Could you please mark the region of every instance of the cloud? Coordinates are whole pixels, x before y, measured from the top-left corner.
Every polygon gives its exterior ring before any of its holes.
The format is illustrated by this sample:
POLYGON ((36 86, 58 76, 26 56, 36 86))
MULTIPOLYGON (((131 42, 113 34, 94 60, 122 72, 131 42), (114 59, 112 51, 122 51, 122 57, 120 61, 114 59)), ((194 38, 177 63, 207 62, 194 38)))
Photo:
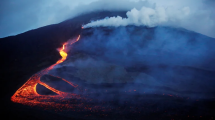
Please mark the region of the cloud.
MULTIPOLYGON (((1 1, 0 10, 1 8, 0 17, 0 37, 6 37, 4 36, 14 35, 33 29, 47 25, 48 25, 60 22, 66 19, 72 14, 71 10, 79 4, 81 4, 82 3, 77 0, 66 0, 61 0, 63 1, 57 0, 52 0, 51 2, 48 0, 40 0, 34 1, 22 0, 18 1, 4 0, 5 1, 1 1)), ((86 4, 96 0, 85 0, 86 4)))
MULTIPOLYGON (((39 0, 35 1, 21 0, 17 1, 7 0, 2 0, 0 6, 0 38, 8 36, 13 35, 19 34, 29 30, 38 28, 44 26, 61 22, 67 19, 72 18, 81 14, 84 13, 100 10, 117 11, 121 11, 140 10, 144 6, 148 12, 153 12, 149 14, 157 15, 154 17, 159 19, 159 21, 150 22, 146 20, 152 20, 146 17, 148 16, 143 17, 145 22, 151 25, 160 23, 173 17, 174 13, 169 13, 166 11, 173 12, 172 9, 179 10, 185 8, 190 9, 190 17, 179 23, 180 26, 209 36, 215 37, 213 33, 215 24, 214 21, 215 16, 214 14, 215 8, 213 7, 214 3, 212 0, 175 0, 174 2, 170 0, 150 0, 146 1, 142 0, 86 0, 82 1, 78 0, 39 0), (166 15, 167 18, 160 16, 166 15)), ((180 17, 178 14, 184 16, 187 14, 178 13, 176 12, 175 16, 180 17)), ((116 21, 120 21, 121 17, 117 17, 116 21)))
POLYGON ((158 3, 155 4, 151 6, 144 6, 140 9, 136 8, 134 8, 127 12, 127 18, 122 18, 121 16, 117 16, 103 19, 102 20, 92 21, 92 22, 85 25, 84 24, 84 28, 92 27, 107 26, 116 26, 114 27, 131 25, 142 26, 154 27, 157 26, 167 26, 180 27, 193 31, 212 37, 215 37, 215 34, 212 32, 215 31, 215 15, 213 11, 214 8, 207 7, 209 6, 203 3, 212 3, 208 1, 197 0, 195 4, 193 0, 186 2, 183 0, 181 2, 177 1, 172 2, 168 0, 165 0, 165 2, 159 2, 156 0, 151 0, 158 3), (192 5, 194 4, 197 6, 192 5), (168 4, 163 4, 166 3, 168 4))
POLYGON ((189 15, 189 11, 190 11, 188 7, 183 8, 180 10, 172 10, 166 9, 163 7, 159 7, 151 8, 143 6, 140 10, 138 10, 135 8, 134 8, 130 11, 127 12, 127 18, 123 18, 119 16, 115 17, 106 18, 102 20, 100 20, 94 21, 88 24, 84 25, 84 28, 92 27, 97 26, 117 26, 115 27, 121 26, 134 25, 138 26, 143 25, 150 27, 154 27, 159 25, 168 24, 170 23, 168 22, 175 22, 175 21, 179 22, 189 15), (172 12, 173 11, 175 12, 172 12))
POLYGON ((6 0, 2 0, 0 6, 0 38, 12 35, 20 34, 21 33, 29 30, 38 28, 44 26, 61 22, 67 19, 72 18, 81 14, 84 13, 100 10, 111 10, 115 11, 120 10, 124 10, 126 11, 131 9, 135 7, 139 8, 144 2, 145 1, 133 2, 129 0, 86 0, 82 1, 78 0, 40 0, 34 1, 22 0, 16 1, 6 0), (115 4, 112 3, 114 2, 115 4))

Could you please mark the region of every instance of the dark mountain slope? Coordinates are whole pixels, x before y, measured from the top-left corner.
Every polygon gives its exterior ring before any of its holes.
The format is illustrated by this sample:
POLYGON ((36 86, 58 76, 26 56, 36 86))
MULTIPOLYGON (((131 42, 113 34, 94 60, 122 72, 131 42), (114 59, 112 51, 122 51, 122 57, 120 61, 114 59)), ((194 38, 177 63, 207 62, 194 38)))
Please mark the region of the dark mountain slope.
MULTIPOLYGON (((29 116, 24 115, 28 109, 24 107, 21 111, 20 109, 20 105, 11 102, 10 97, 14 94, 16 90, 24 84, 30 76, 39 71, 53 64, 62 57, 56 49, 62 47, 62 44, 71 38, 76 38, 80 34, 82 30, 81 28, 82 24, 90 22, 92 20, 100 19, 109 16, 113 16, 121 14, 121 15, 125 15, 125 12, 111 12, 105 11, 103 12, 98 12, 86 14, 81 15, 72 19, 67 20, 58 24, 51 25, 32 30, 21 34, 0 39, 0 43, 1 57, 0 61, 1 65, 0 69, 1 73, 0 72, 1 88, 1 100, 3 105, 2 108, 4 110, 3 114, 8 118, 13 118, 13 115, 19 115, 16 117, 26 119, 30 117, 31 119, 47 119, 46 117, 35 117, 34 112, 34 111, 28 113, 29 116)), ((40 113, 42 112, 36 111, 40 113)))
MULTIPOLYGON (((94 12, 96 13, 84 14, 72 19, 67 20, 61 23, 47 26, 26 32, 19 35, 4 38, 0 39, 1 57, 0 63, 1 61, 1 89, 3 105, 2 108, 4 110, 3 114, 9 119, 14 117, 24 119, 71 119, 64 116, 59 115, 39 110, 11 102, 10 98, 18 88, 24 84, 30 76, 39 71, 55 63, 61 57, 56 49, 62 46, 62 44, 70 38, 74 38, 81 34, 82 36, 80 43, 75 43, 74 51, 73 51, 68 54, 73 54, 73 52, 83 52, 87 54, 93 55, 94 51, 90 49, 91 45, 95 45, 100 42, 102 44, 97 44, 96 48, 100 48, 98 53, 103 54, 106 47, 103 47, 102 41, 96 42, 88 36, 95 34, 93 30, 97 28, 81 29, 82 24, 88 23, 92 20, 97 20, 109 16, 114 16, 119 15, 125 17, 125 12, 94 12), (89 44, 81 44, 84 42, 89 44)), ((166 31, 163 33, 171 33, 172 37, 179 40, 182 36, 186 36, 189 40, 187 44, 193 45, 197 44, 197 47, 203 44, 207 46, 205 51, 208 53, 205 57, 204 64, 200 67, 206 67, 210 66, 210 70, 213 70, 215 68, 214 63, 214 50, 215 40, 206 36, 196 33, 182 29, 177 28, 168 28, 160 27, 166 31)), ((156 38, 154 33, 157 28, 149 28, 137 27, 136 31, 132 33, 136 36, 140 36, 145 40, 152 41, 156 38), (142 30, 145 30, 146 34, 142 35, 142 30)), ((208 112, 214 108, 214 101, 209 101, 196 104, 195 102, 193 106, 189 107, 191 109, 196 109, 196 106, 200 105, 200 104, 204 106, 206 104, 212 108, 208 112)), ((128 70, 133 71, 143 70, 142 66, 138 66, 138 63, 135 68, 128 66, 128 70)), ((162 111, 158 111, 160 116, 156 116, 156 114, 150 114, 147 118, 158 118, 163 116, 162 111)), ((103 30, 101 31, 106 31, 105 34, 110 34, 115 28, 98 28, 103 30)), ((159 55, 166 54, 168 57, 174 55, 177 59, 177 54, 170 53, 165 51, 165 52, 159 55)), ((179 50, 179 56, 187 53, 179 50)), ((202 71, 213 74, 213 71, 206 71, 201 69, 200 72, 202 71)), ((172 118, 165 114, 163 118, 165 119, 172 118)), ((157 56, 152 56, 158 60, 156 62, 162 59, 157 56)), ((176 69, 179 71, 184 71, 181 67, 176 69)), ((173 99, 168 99, 167 103, 171 100, 173 105, 174 103, 173 99)), ((199 70, 193 67, 189 69, 199 70)), ((184 108, 180 108, 179 111, 183 111, 184 108)), ((162 32, 158 34, 165 36, 162 32)), ((104 56, 106 60, 107 56, 104 56)), ((111 61, 116 59, 110 59, 111 61)), ((192 62, 192 59, 188 60, 192 62)), ((154 105, 153 108, 157 108, 154 105)), ((161 67, 166 67, 161 65, 161 67)), ((122 58, 126 56, 122 56, 122 58)))
MULTIPOLYGON (((57 49, 58 48, 62 47, 62 44, 71 38, 76 38, 82 32, 81 28, 82 24, 87 23, 93 19, 101 18, 105 17, 109 15, 110 16, 119 14, 119 12, 114 13, 106 12, 97 12, 99 13, 94 13, 82 15, 77 17, 70 20, 65 21, 61 23, 47 26, 26 32, 21 34, 0 39, 0 46, 2 55, 1 60, 1 80, 7 83, 12 83, 18 82, 15 84, 21 84, 18 87, 25 82, 26 78, 28 78, 34 73, 39 71, 44 68, 45 68, 54 63, 61 58, 57 49), (26 76, 24 81, 19 81, 19 78, 26 76), (10 82, 10 80, 14 80, 10 82)), ((14 90, 12 91, 15 92, 15 88, 11 86, 14 90)), ((122 15, 125 12, 121 12, 122 15)), ((11 85, 9 84, 8 88, 11 85)))

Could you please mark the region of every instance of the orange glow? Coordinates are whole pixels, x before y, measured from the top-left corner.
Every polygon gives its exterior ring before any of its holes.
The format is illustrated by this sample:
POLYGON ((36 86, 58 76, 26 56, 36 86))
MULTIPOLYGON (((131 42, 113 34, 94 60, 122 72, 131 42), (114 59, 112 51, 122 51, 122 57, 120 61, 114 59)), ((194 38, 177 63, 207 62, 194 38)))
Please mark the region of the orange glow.
POLYGON ((80 37, 80 35, 79 35, 76 41, 76 42, 79 41, 80 37))
POLYGON ((57 60, 57 64, 61 63, 66 60, 67 56, 67 53, 63 50, 65 50, 65 45, 67 45, 67 43, 63 44, 63 46, 60 50, 59 52, 62 58, 58 61, 57 60))
MULTIPOLYGON (((60 60, 59 60, 53 65, 35 74, 31 77, 29 79, 23 86, 19 88, 11 98, 11 101, 18 103, 20 103, 26 105, 35 106, 48 107, 52 107, 63 108, 63 107, 67 108, 71 108, 79 106, 80 107, 79 105, 69 104, 62 104, 59 102, 63 101, 65 102, 64 98, 68 99, 69 98, 83 99, 85 98, 81 98, 80 95, 79 95, 72 93, 63 92, 55 89, 51 87, 45 83, 41 82, 40 79, 43 75, 48 74, 49 71, 55 66, 65 61, 67 57, 67 54, 65 50, 68 43, 64 43, 62 47, 59 51, 59 52, 62 57, 60 60), (36 88, 36 86, 39 84, 45 87, 53 92, 57 94, 58 95, 41 95, 37 93, 36 88), (60 101, 56 103, 55 102, 56 100, 60 101)), ((71 85, 71 87, 77 88, 79 86, 62 78, 61 79, 71 85)), ((76 42, 80 39, 80 35, 79 35, 75 42, 76 42)), ((69 100, 66 102, 69 103, 69 100)), ((56 75, 55 77, 57 77, 56 75)))
POLYGON ((80 37, 80 34, 76 40, 71 42, 71 44, 73 44, 78 41, 79 41, 80 37))
MULTIPOLYGON (((110 109, 105 109, 105 107, 100 106, 96 106, 96 105, 91 103, 87 104, 88 101, 92 102, 92 99, 79 95, 75 93, 64 92, 56 89, 43 82, 40 80, 43 75, 48 74, 50 70, 51 70, 57 65, 65 61, 67 57, 67 54, 68 46, 74 43, 79 41, 81 36, 80 35, 73 41, 67 42, 63 44, 62 48, 59 49, 59 53, 62 57, 61 59, 56 62, 56 63, 45 69, 31 76, 24 85, 19 88, 14 94, 11 98, 11 101, 25 105, 32 106, 37 106, 41 107, 45 109, 55 109, 55 111, 67 110, 71 110, 73 111, 82 109, 81 111, 85 110, 88 111, 94 112, 99 110, 106 111, 110 111, 114 108, 110 107, 108 108, 110 109), (37 92, 37 88, 36 90, 38 84, 43 86, 53 92, 57 94, 55 95, 41 95, 37 92)), ((82 88, 78 85, 63 78, 57 77, 59 76, 53 76, 59 78, 63 81, 67 83, 77 91, 82 92, 87 92, 88 90, 84 88, 82 88)), ((134 90, 130 90, 126 92, 139 91, 135 89, 134 90)), ((168 95, 173 97, 175 97, 172 95, 168 95)), ((108 90, 105 91, 108 92, 108 90)))

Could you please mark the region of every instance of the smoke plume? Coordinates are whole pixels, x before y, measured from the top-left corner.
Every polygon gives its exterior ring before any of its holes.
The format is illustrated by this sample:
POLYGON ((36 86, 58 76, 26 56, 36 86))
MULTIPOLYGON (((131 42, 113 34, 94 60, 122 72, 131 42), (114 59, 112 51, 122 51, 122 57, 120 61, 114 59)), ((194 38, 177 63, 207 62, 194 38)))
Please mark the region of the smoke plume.
POLYGON ((44 26, 61 22, 68 19, 73 18, 81 14, 98 11, 128 11, 128 18, 115 17, 109 18, 111 20, 105 20, 95 23, 98 25, 92 24, 98 26, 103 22, 102 26, 116 26, 129 24, 142 25, 154 26, 159 25, 169 25, 181 27, 198 32, 211 37, 215 37, 214 33, 215 29, 215 25, 214 21, 215 17, 214 10, 215 12, 214 5, 215 5, 213 0, 161 0, 150 0, 146 1, 140 0, 86 0, 82 1, 78 0, 51 0, 53 1, 45 0, 38 0, 33 2, 26 0, 15 1, 7 0, 2 0, 0 6, 0 38, 21 33, 29 30, 44 26))
MULTIPOLYGON (((160 4, 150 4, 153 6, 144 6, 140 9, 134 8, 127 12, 127 18, 124 18, 120 16, 107 17, 103 19, 95 21, 91 21, 91 22, 83 26, 85 28, 94 27, 98 27, 102 26, 105 27, 110 26, 114 26, 114 27, 131 25, 142 26, 152 27, 159 26, 163 26, 180 27, 193 31, 213 37, 215 37, 214 36, 212 32, 215 28, 214 15, 215 14, 210 11, 212 9, 206 9, 203 7, 197 6, 199 7, 193 7, 192 4, 186 4, 189 6, 180 6, 180 3, 176 8, 175 6, 170 4, 171 6, 160 4)), ((199 5, 200 1, 197 1, 196 5, 199 5)))
POLYGON ((150 27, 154 27, 160 25, 169 24, 175 22, 179 22, 186 18, 190 13, 190 11, 189 7, 185 7, 180 10, 177 11, 166 9, 163 7, 155 7, 154 9, 146 7, 142 7, 139 11, 135 8, 134 8, 130 11, 127 12, 127 18, 123 18, 119 16, 115 17, 106 18, 102 20, 97 20, 83 26, 85 28, 93 27, 106 26, 116 26, 114 27, 122 26, 133 25, 140 26, 142 25, 150 27))

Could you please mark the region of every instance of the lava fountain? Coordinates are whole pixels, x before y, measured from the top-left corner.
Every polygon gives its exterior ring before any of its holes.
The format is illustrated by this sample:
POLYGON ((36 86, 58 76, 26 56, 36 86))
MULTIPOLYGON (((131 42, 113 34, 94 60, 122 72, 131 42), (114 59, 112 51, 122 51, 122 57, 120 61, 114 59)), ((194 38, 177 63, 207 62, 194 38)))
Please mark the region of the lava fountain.
MULTIPOLYGON (((69 108, 77 106, 78 108, 78 104, 76 105, 70 105, 69 102, 71 102, 67 99, 83 99, 79 95, 72 93, 63 92, 58 90, 51 87, 47 84, 43 82, 40 81, 40 79, 43 75, 48 74, 49 71, 55 66, 65 61, 67 57, 67 53, 66 50, 67 46, 72 44, 76 42, 80 39, 80 34, 76 40, 71 42, 71 44, 68 42, 67 42, 63 44, 62 48, 59 49, 59 53, 63 57, 59 60, 53 65, 37 73, 30 77, 26 83, 16 91, 14 95, 11 97, 11 101, 15 102, 16 103, 20 103, 25 105, 34 106, 50 107, 65 108, 63 107, 69 108), (55 95, 41 95, 37 93, 36 88, 38 84, 39 84, 52 91, 53 92, 57 94, 55 95)), ((66 79, 60 78, 64 81, 71 85, 71 87, 77 88, 78 90, 78 85, 74 84, 73 83, 66 80, 66 79)))

